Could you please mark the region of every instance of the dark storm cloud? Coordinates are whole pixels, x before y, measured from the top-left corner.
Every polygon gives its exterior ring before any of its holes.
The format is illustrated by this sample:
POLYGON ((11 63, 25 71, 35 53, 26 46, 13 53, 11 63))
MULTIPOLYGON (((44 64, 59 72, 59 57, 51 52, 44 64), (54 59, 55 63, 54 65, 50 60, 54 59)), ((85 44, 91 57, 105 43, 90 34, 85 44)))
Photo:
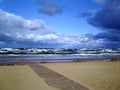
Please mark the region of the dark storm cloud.
POLYGON ((120 47, 120 0, 104 0, 104 4, 103 4, 101 9, 97 11, 94 17, 91 17, 87 18, 88 23, 95 27, 99 28, 101 31, 102 32, 98 34, 94 37, 97 39, 103 39, 105 43, 104 44, 105 46, 110 47, 120 47))
POLYGON ((120 37, 119 33, 114 33, 106 32, 102 32, 98 34, 94 37, 98 38, 102 38, 106 40, 113 41, 120 41, 120 37))
POLYGON ((104 5, 102 9, 97 12, 94 18, 92 18, 88 19, 88 22, 92 25, 96 27, 98 27, 103 28, 107 30, 111 29, 118 30, 119 32, 120 28, 120 0, 106 0, 104 5))
POLYGON ((99 34, 95 35, 95 38, 98 39, 103 39, 104 41, 104 47, 118 48, 120 47, 120 33, 114 32, 115 33, 111 32, 110 32, 104 31, 106 32, 97 33, 99 34))
POLYGON ((60 6, 53 2, 46 0, 41 0, 40 2, 39 0, 40 10, 39 8, 39 13, 41 13, 51 16, 62 13, 63 10, 60 6))

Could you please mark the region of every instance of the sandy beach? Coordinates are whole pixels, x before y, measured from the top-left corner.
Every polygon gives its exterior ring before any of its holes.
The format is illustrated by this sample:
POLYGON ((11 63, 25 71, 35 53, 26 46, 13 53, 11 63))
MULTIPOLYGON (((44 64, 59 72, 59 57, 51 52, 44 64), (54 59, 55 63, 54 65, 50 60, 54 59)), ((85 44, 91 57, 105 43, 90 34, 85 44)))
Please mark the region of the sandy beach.
POLYGON ((41 65, 43 65, 67 77, 79 83, 80 84, 85 86, 91 90, 119 90, 120 88, 120 61, 88 61, 84 62, 80 62, 64 63, 46 63, 41 65))
POLYGON ((9 64, 5 64, 0 66, 0 90, 69 90, 81 90, 81 88, 83 88, 82 90, 89 90, 87 89, 94 90, 119 90, 120 88, 120 68, 119 70, 120 65, 120 61, 107 61, 104 60, 100 61, 94 61, 76 62, 57 63, 23 63, 9 64))
POLYGON ((17 65, 13 66, 0 66, 0 90, 59 90, 59 89, 52 87, 48 86, 44 81, 44 79, 39 77, 38 75, 37 77, 37 74, 33 72, 29 66, 25 65, 17 65))

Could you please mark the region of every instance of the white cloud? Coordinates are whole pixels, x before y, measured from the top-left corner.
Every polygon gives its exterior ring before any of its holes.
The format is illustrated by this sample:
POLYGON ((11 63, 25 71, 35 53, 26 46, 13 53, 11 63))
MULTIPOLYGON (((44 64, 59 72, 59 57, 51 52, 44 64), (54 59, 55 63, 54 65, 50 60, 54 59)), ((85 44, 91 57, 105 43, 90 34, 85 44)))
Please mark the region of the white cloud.
POLYGON ((26 46, 30 44, 34 45, 30 47, 32 47, 38 45, 38 46, 42 44, 47 45, 45 46, 50 47, 49 45, 53 46, 58 45, 55 47, 72 47, 89 46, 91 47, 101 45, 102 41, 98 40, 94 40, 93 38, 94 36, 89 34, 83 35, 65 35, 58 33, 57 33, 50 28, 50 27, 46 25, 44 21, 40 19, 31 20, 27 20, 20 16, 15 15, 4 11, 2 10, 0 10, 0 41, 1 39, 0 44, 2 44, 2 45, 6 43, 11 44, 11 46, 16 45, 26 46))
POLYGON ((39 19, 31 20, 27 20, 19 16, 6 12, 2 10, 0 10, 0 28, 5 30, 1 30, 4 32, 8 31, 9 33, 13 33, 12 34, 17 32, 22 33, 30 32, 31 30, 31 32, 37 30, 37 32, 44 34, 42 33, 48 33, 49 32, 53 33, 54 32, 50 29, 52 28, 50 28, 45 24, 43 20, 39 19))

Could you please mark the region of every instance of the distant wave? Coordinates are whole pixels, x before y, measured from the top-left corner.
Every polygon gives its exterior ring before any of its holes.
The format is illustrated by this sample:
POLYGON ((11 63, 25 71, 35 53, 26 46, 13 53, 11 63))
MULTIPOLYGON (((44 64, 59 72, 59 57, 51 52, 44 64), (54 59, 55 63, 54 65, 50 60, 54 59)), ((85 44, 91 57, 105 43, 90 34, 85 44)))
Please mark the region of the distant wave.
POLYGON ((95 59, 107 59, 116 58, 120 58, 120 54, 116 53, 112 54, 114 53, 108 53, 94 54, 87 54, 81 53, 83 54, 6 54, 0 55, 0 63, 16 62, 69 62, 75 60, 80 60, 95 59))

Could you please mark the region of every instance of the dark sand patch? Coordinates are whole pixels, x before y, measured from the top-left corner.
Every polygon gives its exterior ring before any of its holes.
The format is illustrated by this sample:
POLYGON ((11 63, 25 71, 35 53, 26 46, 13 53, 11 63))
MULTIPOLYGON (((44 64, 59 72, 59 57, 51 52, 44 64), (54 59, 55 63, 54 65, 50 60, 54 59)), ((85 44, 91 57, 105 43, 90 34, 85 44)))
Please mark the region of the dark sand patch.
POLYGON ((100 61, 93 61, 79 62, 63 63, 43 63, 42 65, 58 73, 62 74, 62 75, 67 77, 70 78, 70 79, 75 81, 82 85, 86 86, 87 87, 91 90, 120 90, 120 60, 117 61, 113 60, 115 61, 107 60, 102 60, 100 61))
POLYGON ((89 89, 81 85, 74 81, 67 78, 60 74, 56 73, 56 72, 49 69, 43 66, 38 63, 33 63, 35 64, 29 64, 29 68, 30 66, 31 68, 35 73, 36 71, 36 73, 40 78, 44 78, 44 81, 50 86, 57 88, 61 90, 89 90, 89 89))

